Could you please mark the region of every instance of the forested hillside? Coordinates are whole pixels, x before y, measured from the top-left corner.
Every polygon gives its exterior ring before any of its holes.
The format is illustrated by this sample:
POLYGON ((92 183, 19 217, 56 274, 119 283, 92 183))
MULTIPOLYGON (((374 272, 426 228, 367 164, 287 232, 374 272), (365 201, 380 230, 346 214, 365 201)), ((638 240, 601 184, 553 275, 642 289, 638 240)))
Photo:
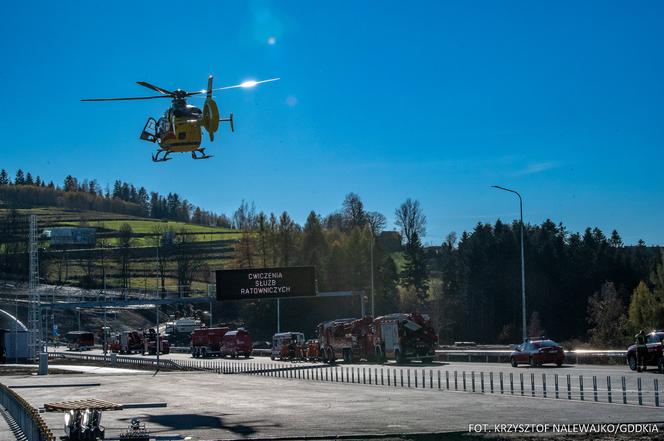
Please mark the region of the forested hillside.
MULTIPOLYGON (((359 195, 349 193, 337 211, 323 215, 312 211, 301 226, 286 212, 268 214, 243 201, 233 215, 215 214, 189 204, 185 198, 173 193, 165 196, 119 181, 103 191, 97 182, 67 176, 60 186, 18 171, 12 180, 3 169, 0 175, 0 274, 3 278, 24 279, 27 271, 26 213, 39 213, 40 224, 95 226, 98 232, 95 245, 79 249, 56 249, 41 240, 40 267, 44 281, 60 285, 73 284, 93 288, 105 285, 126 289, 205 290, 213 268, 315 265, 319 291, 364 291, 367 312, 371 303, 372 270, 376 314, 419 309, 432 315, 442 341, 513 342, 519 341, 521 317, 519 223, 477 224, 473 230, 440 238, 440 245, 423 246, 427 222, 425 212, 417 200, 407 199, 389 215, 400 232, 384 231, 389 221, 384 214, 367 211, 359 195)), ((540 225, 525 224, 525 269, 529 335, 544 333, 558 340, 587 339, 600 346, 622 346, 634 330, 641 327, 664 327, 664 273, 661 249, 641 243, 625 245, 615 229, 608 235, 592 226, 581 232, 568 232, 564 225, 547 219, 540 225)), ((319 321, 360 314, 358 296, 351 298, 286 300, 282 301, 282 329, 291 323, 311 334, 319 321)), ((277 327, 274 300, 223 303, 216 313, 226 320, 241 320, 263 337, 268 335, 277 327)))

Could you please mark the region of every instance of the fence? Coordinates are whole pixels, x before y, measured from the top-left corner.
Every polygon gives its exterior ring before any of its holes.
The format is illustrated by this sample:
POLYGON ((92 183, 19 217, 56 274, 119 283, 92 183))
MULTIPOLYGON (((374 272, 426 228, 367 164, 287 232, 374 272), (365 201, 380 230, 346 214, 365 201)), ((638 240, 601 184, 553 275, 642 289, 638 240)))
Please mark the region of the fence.
MULTIPOLYGON (((159 359, 159 369, 164 368, 185 371, 202 371, 221 374, 231 374, 240 373, 251 370, 248 366, 254 366, 258 364, 254 363, 244 362, 243 363, 219 361, 220 360, 207 360, 187 359, 183 360, 159 359)), ((104 356, 102 355, 68 352, 49 352, 49 359, 74 360, 106 364, 114 367, 120 365, 128 367, 148 368, 157 369, 157 362, 156 358, 120 356, 113 354, 104 356)), ((274 370, 285 369, 297 369, 303 366, 291 363, 285 363, 274 370)))
MULTIPOLYGON (((76 353, 59 352, 48 352, 49 359, 64 359, 77 360, 91 362, 99 362, 113 366, 122 365, 133 367, 144 367, 157 368, 157 362, 156 358, 150 358, 128 357, 112 355, 103 355, 76 353)), ((159 368, 163 368, 182 369, 180 363, 167 359, 159 359, 159 368)))
POLYGON ((55 441, 55 437, 49 429, 39 414, 39 412, 20 396, 3 384, 0 383, 0 403, 9 413, 21 429, 28 441, 55 441))
POLYGON ((247 374, 292 379, 406 388, 431 389, 488 394, 522 396, 619 404, 646 405, 660 407, 659 378, 652 378, 652 388, 643 387, 646 382, 642 377, 632 378, 621 376, 618 383, 610 376, 602 377, 592 376, 552 375, 531 373, 524 375, 524 373, 482 372, 433 369, 337 366, 290 366, 278 368, 266 363, 244 363, 242 368, 236 367, 236 372, 221 372, 247 374))

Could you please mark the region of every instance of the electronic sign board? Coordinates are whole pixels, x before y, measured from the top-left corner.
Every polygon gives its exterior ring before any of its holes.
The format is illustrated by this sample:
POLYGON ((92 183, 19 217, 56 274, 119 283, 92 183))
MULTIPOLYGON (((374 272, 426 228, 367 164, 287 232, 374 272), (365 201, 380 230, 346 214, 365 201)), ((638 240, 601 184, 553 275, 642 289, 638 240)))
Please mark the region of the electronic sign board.
POLYGON ((315 269, 312 265, 307 267, 284 267, 268 268, 216 270, 216 292, 217 300, 236 300, 270 298, 282 298, 312 296, 316 295, 315 269))

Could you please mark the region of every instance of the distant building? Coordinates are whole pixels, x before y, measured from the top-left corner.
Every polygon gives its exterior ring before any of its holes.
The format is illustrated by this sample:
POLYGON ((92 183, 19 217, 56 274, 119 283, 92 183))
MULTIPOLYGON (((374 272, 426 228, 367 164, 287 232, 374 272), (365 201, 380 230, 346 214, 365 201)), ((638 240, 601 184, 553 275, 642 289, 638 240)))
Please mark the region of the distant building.
POLYGON ((377 239, 377 243, 379 244, 382 249, 389 253, 393 252, 397 252, 402 250, 401 237, 400 233, 396 231, 384 231, 380 233, 377 239))
POLYGON ((29 358, 29 351, 28 340, 29 334, 24 324, 19 321, 11 314, 4 310, 0 309, 0 360, 4 354, 5 361, 12 362, 15 360, 25 360, 29 358))
POLYGON ((54 227, 43 231, 42 237, 50 241, 50 245, 55 247, 62 246, 94 246, 96 243, 96 229, 87 227, 54 227))

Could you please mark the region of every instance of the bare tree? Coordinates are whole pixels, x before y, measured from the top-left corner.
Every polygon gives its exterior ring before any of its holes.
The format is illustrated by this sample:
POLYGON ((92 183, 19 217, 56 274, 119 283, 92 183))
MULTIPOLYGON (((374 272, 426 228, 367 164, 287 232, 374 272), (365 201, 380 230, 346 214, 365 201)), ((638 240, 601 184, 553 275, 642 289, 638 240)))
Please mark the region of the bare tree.
POLYGON ((172 248, 172 243, 175 236, 175 232, 172 228, 168 228, 163 225, 157 224, 152 227, 152 242, 156 249, 157 270, 161 285, 160 289, 162 293, 165 292, 165 283, 167 262, 172 248))
POLYGON ((254 265, 255 243, 254 237, 250 231, 244 230, 240 239, 234 244, 234 257, 235 265, 239 268, 252 268, 254 265))
POLYGON ((351 192, 346 195, 343 203, 342 210, 344 226, 347 230, 351 230, 356 227, 363 227, 367 222, 367 216, 362 202, 359 195, 351 192))
POLYGON ((414 242, 418 237, 421 238, 425 236, 426 232, 426 218, 420 206, 419 201, 408 198, 395 212, 396 220, 396 224, 401 228, 402 236, 406 241, 407 244, 414 242))
POLYGON ((367 221, 372 233, 375 236, 380 234, 384 229, 387 224, 387 220, 383 214, 378 212, 367 212, 366 217, 367 221))
POLYGON ((130 268, 131 248, 133 244, 133 231, 131 226, 127 223, 123 223, 120 227, 118 234, 118 242, 120 261, 120 273, 122 281, 122 288, 129 288, 130 272, 130 268))
POLYGON ((185 229, 181 229, 177 234, 173 243, 173 248, 176 264, 177 271, 178 291, 182 293, 190 290, 191 284, 200 262, 195 255, 196 251, 194 247, 195 235, 185 229))

